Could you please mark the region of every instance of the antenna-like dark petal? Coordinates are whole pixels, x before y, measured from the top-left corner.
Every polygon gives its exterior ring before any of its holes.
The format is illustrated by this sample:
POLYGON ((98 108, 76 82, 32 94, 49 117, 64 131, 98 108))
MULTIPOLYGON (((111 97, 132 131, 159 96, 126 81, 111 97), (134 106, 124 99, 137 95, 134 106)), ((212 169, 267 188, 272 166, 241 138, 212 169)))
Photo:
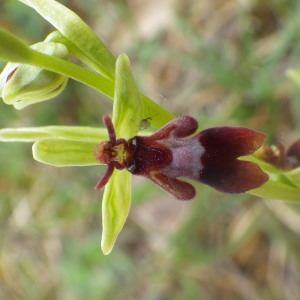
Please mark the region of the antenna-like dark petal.
POLYGON ((112 175, 114 170, 114 166, 112 164, 108 164, 107 167, 106 172, 96 185, 95 188, 96 189, 102 189, 106 184, 109 180, 112 175))
POLYGON ((109 139, 112 145, 115 145, 116 143, 116 134, 115 129, 112 122, 111 117, 108 115, 104 115, 103 117, 103 121, 105 125, 106 126, 108 131, 109 139))

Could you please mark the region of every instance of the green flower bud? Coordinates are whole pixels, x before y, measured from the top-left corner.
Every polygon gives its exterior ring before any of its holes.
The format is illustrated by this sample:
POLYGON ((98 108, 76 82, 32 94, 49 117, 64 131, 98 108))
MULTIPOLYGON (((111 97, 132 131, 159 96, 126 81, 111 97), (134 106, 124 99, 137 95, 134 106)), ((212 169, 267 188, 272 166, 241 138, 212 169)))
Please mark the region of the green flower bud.
MULTIPOLYGON (((67 83, 68 78, 60 74, 49 71, 36 67, 24 64, 8 63, 0 75, 0 95, 6 104, 13 105, 17 109, 21 109, 29 105, 50 99, 56 96, 62 92, 67 83)), ((31 46, 31 48, 45 54, 58 57, 62 59, 68 60, 69 56, 68 50, 63 44, 51 42, 41 42, 31 46)))

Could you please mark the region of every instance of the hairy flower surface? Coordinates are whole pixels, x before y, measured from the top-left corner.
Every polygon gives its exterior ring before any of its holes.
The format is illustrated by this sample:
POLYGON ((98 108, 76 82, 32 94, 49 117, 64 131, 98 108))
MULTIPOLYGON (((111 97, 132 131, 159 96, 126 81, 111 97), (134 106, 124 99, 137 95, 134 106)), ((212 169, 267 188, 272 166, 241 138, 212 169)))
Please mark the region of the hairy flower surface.
POLYGON ((252 162, 237 160, 238 157, 251 154, 261 147, 265 139, 265 134, 241 127, 219 127, 206 129, 194 135, 198 127, 198 122, 190 116, 183 116, 175 119, 150 136, 136 136, 128 140, 122 139, 116 140, 115 129, 109 116, 105 115, 103 119, 108 131, 110 140, 102 142, 96 146, 95 153, 96 158, 100 163, 108 165, 106 173, 95 188, 101 188, 106 184, 113 172, 114 168, 121 170, 126 169, 133 174, 145 176, 178 199, 183 200, 192 199, 196 193, 195 188, 189 183, 178 179, 178 177, 185 177, 208 185, 222 192, 229 193, 242 193, 263 185, 268 179, 268 175, 262 171, 258 165, 252 162))

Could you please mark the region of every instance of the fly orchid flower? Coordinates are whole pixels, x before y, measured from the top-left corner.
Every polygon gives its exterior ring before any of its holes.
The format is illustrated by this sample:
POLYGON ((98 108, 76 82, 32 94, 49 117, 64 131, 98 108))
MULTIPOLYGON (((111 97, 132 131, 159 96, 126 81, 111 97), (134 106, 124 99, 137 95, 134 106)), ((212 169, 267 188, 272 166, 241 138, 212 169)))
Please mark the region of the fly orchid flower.
POLYGON ((135 136, 127 141, 122 138, 116 140, 116 134, 111 119, 108 115, 104 115, 103 121, 108 130, 109 140, 99 143, 95 149, 95 157, 100 164, 107 164, 107 170, 96 186, 96 190, 103 188, 111 176, 115 168, 119 170, 126 169, 133 174, 145 176, 179 200, 191 200, 196 194, 195 188, 189 183, 176 178, 185 177, 208 185, 222 192, 229 193, 243 193, 249 190, 257 188, 265 183, 269 178, 267 174, 262 171, 258 165, 252 162, 237 160, 238 157, 251 154, 261 147, 266 137, 263 133, 240 127, 217 127, 204 130, 194 135, 198 127, 198 122, 190 116, 183 116, 175 119, 150 136, 135 136))

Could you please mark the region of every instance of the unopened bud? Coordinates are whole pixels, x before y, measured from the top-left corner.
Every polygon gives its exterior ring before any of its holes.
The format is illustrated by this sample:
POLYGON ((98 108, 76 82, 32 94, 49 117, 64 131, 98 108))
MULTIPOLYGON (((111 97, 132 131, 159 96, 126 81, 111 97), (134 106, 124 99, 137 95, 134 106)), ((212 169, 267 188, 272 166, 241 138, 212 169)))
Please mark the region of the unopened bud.
MULTIPOLYGON (((29 65, 12 63, 8 63, 0 75, 0 94, 6 104, 13 105, 17 109, 21 109, 29 105, 50 99, 61 93, 66 85, 68 79, 66 76, 36 67, 29 65)), ((41 42, 31 46, 31 48, 42 53, 60 58, 68 61, 69 56, 68 49, 63 44, 51 42, 41 42)))

